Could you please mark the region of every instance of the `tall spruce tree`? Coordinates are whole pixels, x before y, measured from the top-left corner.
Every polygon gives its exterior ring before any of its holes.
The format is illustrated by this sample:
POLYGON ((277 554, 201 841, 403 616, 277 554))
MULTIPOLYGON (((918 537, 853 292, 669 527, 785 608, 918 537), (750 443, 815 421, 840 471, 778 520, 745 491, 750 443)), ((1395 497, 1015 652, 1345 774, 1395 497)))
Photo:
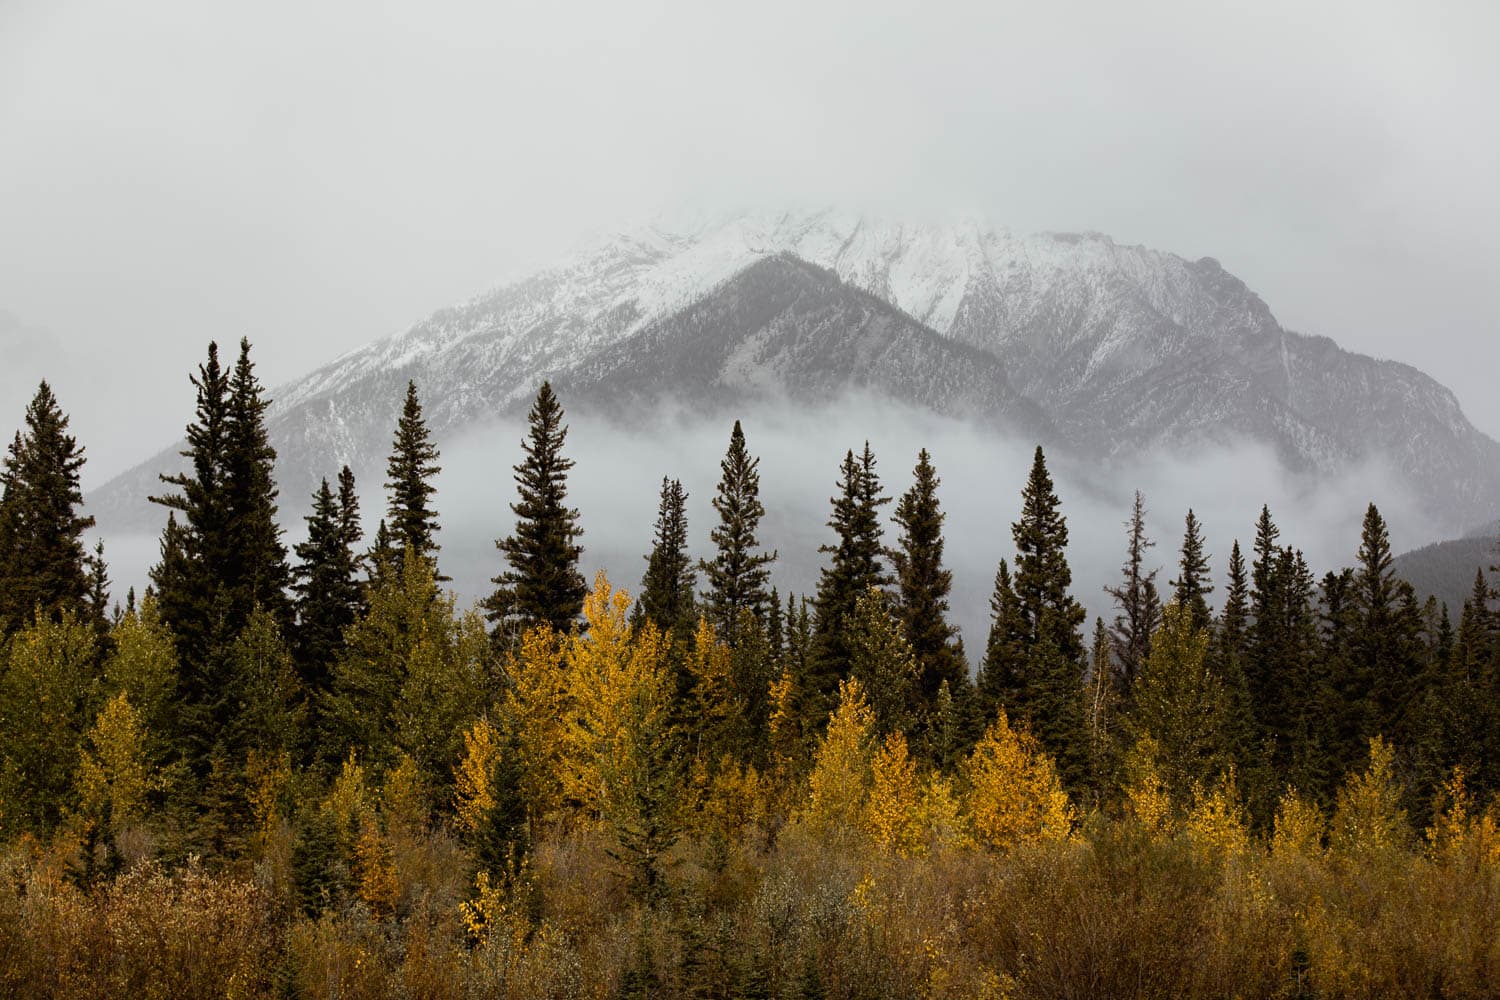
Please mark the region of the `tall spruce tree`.
POLYGON ((510 567, 492 580, 497 589, 485 605, 497 641, 509 641, 531 627, 544 624, 564 634, 579 620, 588 588, 578 566, 582 548, 577 541, 582 534, 578 510, 567 506, 567 476, 575 462, 561 453, 569 430, 563 423, 563 410, 549 382, 544 381, 528 414, 528 438, 522 442, 524 461, 513 467, 519 500, 509 506, 517 521, 513 534, 496 542, 510 567))
POLYGON ((415 384, 409 381, 388 461, 385 488, 390 492, 387 519, 391 545, 396 560, 403 560, 410 552, 430 561, 438 582, 446 580, 437 570, 437 554, 440 549, 435 537, 440 525, 432 502, 436 489, 432 481, 442 469, 438 466, 439 452, 431 440, 415 384))
POLYGON ((1117 586, 1104 588, 1119 609, 1110 631, 1118 673, 1116 685, 1121 696, 1127 698, 1134 682, 1149 655, 1151 638, 1161 619, 1161 605, 1155 582, 1158 569, 1145 570, 1146 551, 1156 544, 1146 535, 1144 498, 1140 491, 1136 491, 1130 519, 1126 522, 1127 534, 1127 557, 1122 569, 1122 582, 1117 586))
POLYGON ((1087 754, 1082 695, 1085 650, 1081 630, 1086 610, 1070 595, 1071 575, 1065 552, 1069 534, 1042 450, 1038 445, 1023 497, 1021 516, 1011 527, 1017 551, 1014 585, 1021 628, 1026 641, 1026 660, 1012 714, 1019 719, 1029 719, 1037 736, 1054 758, 1065 781, 1076 788, 1081 783, 1087 754))
POLYGON ((946 681, 951 693, 967 683, 967 674, 957 630, 947 619, 953 574, 944 565, 943 513, 936 493, 940 482, 926 448, 919 452, 912 486, 895 505, 894 519, 901 530, 897 547, 889 553, 899 588, 898 615, 918 665, 917 695, 923 707, 934 708, 939 690, 946 681))
POLYGON ((1374 503, 1368 505, 1363 524, 1358 566, 1354 578, 1354 600, 1359 620, 1352 646, 1352 654, 1369 703, 1368 715, 1374 728, 1364 736, 1384 735, 1388 740, 1402 737, 1403 711, 1415 692, 1420 667, 1415 649, 1419 625, 1405 603, 1402 582, 1395 577, 1388 528, 1374 503))
POLYGON ((353 474, 346 465, 341 471, 336 495, 325 478, 314 496, 312 513, 306 517, 308 538, 294 549, 300 563, 294 568, 297 624, 295 635, 296 659, 303 683, 315 703, 328 689, 333 664, 343 652, 343 632, 358 619, 363 607, 363 590, 358 578, 359 560, 355 547, 361 536, 353 474))
POLYGON ((1209 582, 1210 574, 1208 557, 1205 551, 1201 526, 1193 510, 1189 509, 1186 515, 1183 541, 1180 555, 1178 578, 1170 582, 1174 589, 1174 601, 1191 615, 1192 629, 1199 630, 1209 627, 1211 616, 1207 597, 1214 589, 1209 582))
POLYGON ((737 645, 741 611, 749 611, 758 618, 764 615, 768 600, 769 567, 777 557, 777 552, 761 550, 757 530, 765 510, 759 498, 759 458, 749 456, 741 423, 736 420, 726 455, 721 462, 721 480, 712 503, 720 522, 709 534, 717 552, 713 560, 699 561, 708 589, 701 594, 703 610, 721 640, 732 648, 737 645))
POLYGON ((1278 559, 1282 551, 1277 543, 1281 533, 1264 505, 1257 521, 1252 553, 1250 602, 1252 623, 1247 637, 1246 678, 1261 737, 1273 737, 1282 719, 1283 681, 1277 677, 1275 670, 1281 650, 1281 635, 1284 623, 1284 595, 1276 577, 1278 559))
POLYGON ((200 778, 206 775, 214 737, 224 728, 224 692, 231 688, 222 649, 232 638, 224 577, 229 558, 231 514, 226 474, 229 427, 229 377, 219 363, 217 343, 209 343, 207 360, 190 379, 196 390, 195 419, 186 429, 188 469, 181 474, 160 476, 163 483, 179 491, 150 498, 170 510, 161 541, 161 559, 151 573, 161 617, 174 635, 181 672, 179 688, 182 752, 200 778))
POLYGON ((221 576, 230 590, 231 630, 243 628, 256 606, 265 610, 281 629, 290 624, 289 569, 277 517, 277 489, 274 482, 275 451, 270 445, 264 416, 270 404, 254 371, 248 339, 241 339, 239 356, 228 383, 228 418, 226 422, 224 482, 227 509, 228 559, 221 576))
POLYGON ((686 512, 687 494, 680 481, 663 477, 658 514, 651 551, 646 557, 647 565, 639 605, 640 612, 665 632, 685 638, 690 635, 696 620, 695 592, 696 588, 696 572, 687 550, 688 530, 686 512))
POLYGON ((56 622, 65 611, 89 618, 90 566, 82 534, 95 523, 93 517, 81 515, 80 471, 84 461, 83 449, 67 431, 69 419, 62 411, 48 383, 43 380, 25 411, 25 433, 16 435, 0 469, 0 638, 30 622, 35 614, 56 622))
POLYGON ((234 662, 225 652, 258 607, 280 624, 288 619, 291 605, 285 590, 290 578, 276 520, 275 453, 269 444, 263 417, 268 405, 249 357, 250 343, 242 339, 238 362, 230 374, 219 365, 217 345, 210 342, 207 360, 192 379, 197 392, 195 420, 187 429, 189 470, 161 480, 179 491, 151 499, 171 511, 162 542, 162 560, 152 573, 161 614, 176 638, 182 674, 183 751, 199 778, 207 775, 215 742, 239 710, 231 694, 240 687, 234 675, 234 662))
POLYGON ((853 649, 850 626, 857 604, 869 589, 885 587, 891 581, 883 562, 882 528, 878 508, 890 501, 882 495, 872 451, 867 441, 860 457, 849 451, 841 464, 838 495, 830 499, 832 514, 827 524, 836 533, 836 544, 820 546, 819 551, 831 557, 822 570, 814 602, 816 618, 814 672, 810 680, 812 701, 816 707, 818 721, 831 709, 840 681, 849 676, 853 649))
POLYGON ((991 621, 985 652, 977 678, 974 705, 977 717, 971 720, 971 735, 977 738, 991 722, 1000 708, 1014 706, 1020 695, 1028 642, 1008 563, 1002 558, 997 569, 990 603, 991 621))

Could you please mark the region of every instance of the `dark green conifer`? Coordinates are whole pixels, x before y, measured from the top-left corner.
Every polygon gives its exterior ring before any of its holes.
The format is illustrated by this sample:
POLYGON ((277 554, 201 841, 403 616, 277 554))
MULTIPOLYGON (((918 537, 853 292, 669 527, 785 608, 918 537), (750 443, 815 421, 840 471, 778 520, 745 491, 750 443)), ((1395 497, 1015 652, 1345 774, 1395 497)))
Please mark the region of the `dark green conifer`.
POLYGON ((1023 498, 1021 518, 1012 525, 1017 552, 1014 588, 1026 657, 1013 703, 1006 706, 1013 718, 1030 721, 1034 733, 1057 762, 1064 782, 1076 788, 1082 780, 1087 751, 1082 696, 1084 645, 1080 630, 1086 612, 1070 594, 1071 574, 1065 554, 1068 534, 1042 449, 1038 446, 1023 498))
POLYGON ((513 534, 496 542, 510 567, 492 580, 497 589, 486 603, 487 617, 493 624, 496 641, 507 641, 542 623, 563 634, 569 631, 580 616, 588 587, 578 568, 582 547, 576 542, 582 534, 578 510, 567 506, 567 477, 575 462, 561 453, 569 430, 563 423, 563 410, 549 382, 543 382, 528 415, 528 439, 521 443, 525 458, 514 469, 519 501, 509 506, 517 520, 513 534))
POLYGON ((1003 558, 997 569, 990 605, 991 621, 985 655, 982 661, 976 685, 977 731, 972 734, 976 737, 992 721, 999 708, 1014 706, 1019 695, 1025 663, 1027 639, 1008 563, 1003 558))
POLYGON ((209 753, 226 722, 224 693, 230 686, 221 649, 233 636, 230 578, 232 515, 227 474, 230 413, 230 379, 219 364, 217 344, 209 343, 207 360, 190 379, 196 390, 195 419, 186 429, 188 470, 160 479, 178 491, 150 499, 168 508, 169 516, 161 541, 161 560, 151 573, 161 617, 175 637, 181 672, 179 691, 181 698, 181 750, 199 778, 208 775, 209 753))
POLYGON ((1209 626, 1211 618, 1207 597, 1215 589, 1209 584, 1210 574, 1208 557, 1204 550, 1204 542, 1200 524, 1193 510, 1189 509, 1186 516, 1184 534, 1179 563, 1179 576, 1170 583, 1174 588, 1174 601, 1190 613, 1194 630, 1203 629, 1209 626))
POLYGON ((227 515, 227 559, 219 570, 220 582, 228 589, 232 617, 228 627, 234 633, 244 626, 255 608, 262 608, 274 617, 279 628, 290 624, 289 570, 277 518, 277 491, 274 481, 275 450, 270 445, 264 416, 271 402, 266 399, 250 358, 250 341, 242 338, 238 359, 228 382, 227 418, 225 428, 224 486, 227 515))
POLYGON ((639 605, 640 612, 667 633, 682 636, 690 635, 697 618, 695 598, 696 572, 687 550, 686 493, 679 481, 663 477, 658 515, 651 552, 646 557, 647 565, 639 605))
POLYGON ((701 594, 703 611, 721 639, 732 648, 737 644, 740 613, 748 610, 758 618, 765 614, 768 601, 769 565, 775 561, 778 553, 761 550, 756 531, 765 512, 759 498, 759 459, 749 455, 740 421, 735 421, 725 458, 721 462, 721 480, 712 503, 720 522, 709 534, 717 552, 713 560, 698 563, 709 589, 701 594))
POLYGON ((912 487, 901 497, 894 510, 894 519, 901 531, 897 546, 890 554, 899 590, 898 614, 918 665, 917 699, 925 709, 934 706, 938 691, 946 683, 951 691, 967 681, 967 667, 961 654, 957 630, 947 619, 953 574, 944 566, 943 524, 945 517, 937 497, 938 477, 925 448, 919 453, 912 487))
POLYGON ((850 625, 858 602, 871 587, 882 588, 891 582, 882 560, 883 551, 879 507, 890 501, 882 495, 872 450, 867 441, 860 458, 848 451, 840 467, 839 494, 831 499, 832 513, 827 525, 835 531, 836 544, 820 546, 819 551, 832 557, 822 571, 814 603, 816 614, 815 655, 811 697, 818 713, 813 722, 827 714, 840 681, 849 676, 852 650, 850 625))
POLYGON ((1156 544, 1146 535, 1144 520, 1146 512, 1143 495, 1136 490, 1131 516, 1127 523, 1127 557, 1122 569, 1122 582, 1119 586, 1105 588, 1106 593, 1112 597, 1119 610, 1111 630, 1116 689, 1124 700, 1128 700, 1135 679, 1149 656, 1151 638, 1161 619, 1161 606, 1155 582, 1158 569, 1145 570, 1146 551, 1156 544))
POLYGON ((294 571, 297 615, 296 642, 297 660, 303 684, 315 698, 327 691, 332 665, 343 651, 343 633, 358 617, 363 605, 362 588, 358 578, 358 558, 354 548, 361 536, 352 474, 346 465, 340 474, 340 490, 336 496, 325 478, 314 496, 312 513, 305 518, 308 526, 307 540, 294 548, 299 561, 294 571))
POLYGON ((82 534, 95 523, 93 517, 81 515, 80 471, 84 461, 83 449, 67 431, 69 423, 47 382, 43 381, 25 411, 25 433, 16 435, 0 468, 0 638, 28 623, 38 614, 55 621, 66 611, 82 617, 88 614, 90 568, 82 534))
MULTIPOLYGON (((439 452, 432 442, 414 381, 409 381, 388 460, 385 488, 389 491, 388 520, 389 539, 397 561, 412 552, 432 562, 435 575, 437 554, 440 549, 435 537, 440 527, 433 500, 436 488, 432 481, 442 469, 438 466, 439 452)), ((435 577, 440 581, 446 579, 439 574, 435 577)))

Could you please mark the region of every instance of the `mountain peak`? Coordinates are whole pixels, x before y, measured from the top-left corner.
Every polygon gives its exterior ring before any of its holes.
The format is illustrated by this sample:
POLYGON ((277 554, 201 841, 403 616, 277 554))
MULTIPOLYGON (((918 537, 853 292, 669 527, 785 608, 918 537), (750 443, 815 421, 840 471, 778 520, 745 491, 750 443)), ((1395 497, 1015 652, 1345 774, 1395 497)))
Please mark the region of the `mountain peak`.
POLYGON ((406 380, 415 378, 439 436, 523 407, 543 377, 572 385, 585 397, 594 385, 654 386, 704 400, 715 386, 770 393, 798 386, 825 393, 862 379, 902 402, 942 411, 946 392, 1022 434, 1042 434, 1089 460, 1129 458, 1159 449, 1248 440, 1270 446, 1290 468, 1319 476, 1377 462, 1420 498, 1433 522, 1456 529, 1493 517, 1500 497, 1500 447, 1468 424, 1445 389, 1413 369, 1344 352, 1331 342, 1285 331, 1262 299, 1212 258, 1189 259, 1088 232, 1021 236, 975 219, 941 222, 900 220, 836 209, 749 212, 654 222, 595 242, 557 265, 435 313, 409 330, 355 351, 277 392, 272 416, 284 437, 276 445, 288 464, 304 463, 284 489, 297 496, 331 460, 378 463, 406 380), (974 373, 984 373, 993 405, 982 405, 974 373))

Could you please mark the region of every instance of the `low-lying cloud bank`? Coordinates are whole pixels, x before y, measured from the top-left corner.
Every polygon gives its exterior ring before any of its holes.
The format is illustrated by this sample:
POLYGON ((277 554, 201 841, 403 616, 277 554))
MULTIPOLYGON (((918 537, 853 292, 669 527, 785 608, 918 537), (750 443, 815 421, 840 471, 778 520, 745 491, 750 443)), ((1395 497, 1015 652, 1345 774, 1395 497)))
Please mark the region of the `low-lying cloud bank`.
MULTIPOLYGON (((762 499, 768 511, 759 533, 763 544, 780 552, 773 579, 782 592, 813 593, 824 558, 817 548, 833 539, 826 525, 841 458, 870 440, 887 494, 895 498, 908 487, 918 450, 927 447, 942 478, 948 564, 954 573, 953 618, 961 626, 972 661, 981 655, 988 626, 988 602, 997 562, 1015 554, 1011 534, 1035 443, 979 431, 969 424, 887 404, 847 401, 813 412, 777 407, 754 408, 741 415, 750 450, 761 458, 762 499)), ((1316 573, 1353 563, 1366 504, 1374 500, 1390 522, 1396 551, 1436 539, 1417 514, 1417 504, 1378 463, 1351 470, 1335 480, 1313 480, 1288 472, 1266 446, 1244 443, 1179 454, 1165 452, 1100 468, 1048 455, 1069 528, 1073 591, 1093 615, 1113 616, 1103 588, 1118 579, 1132 494, 1138 488, 1147 497, 1149 534, 1158 544, 1149 554, 1163 589, 1174 575, 1183 516, 1190 506, 1203 523, 1219 598, 1231 543, 1237 537, 1247 554, 1261 505, 1268 504, 1287 544, 1303 549, 1316 573)), ((636 591, 649 547, 661 478, 680 478, 688 491, 693 555, 711 556, 712 501, 731 422, 695 420, 678 413, 642 428, 592 415, 573 415, 566 451, 577 463, 570 480, 570 497, 582 514, 585 573, 604 568, 614 583, 636 591)), ((493 542, 514 526, 512 466, 520 460, 524 423, 513 420, 465 435, 444 445, 436 501, 442 521, 440 562, 464 602, 489 593, 489 579, 503 568, 493 542)), ((157 538, 112 532, 102 525, 117 593, 142 585, 157 554, 157 538)), ((384 511, 383 469, 356 470, 369 530, 384 511)), ((288 548, 304 536, 302 498, 282 498, 288 548)), ((890 506, 886 507, 888 544, 896 541, 890 506)))

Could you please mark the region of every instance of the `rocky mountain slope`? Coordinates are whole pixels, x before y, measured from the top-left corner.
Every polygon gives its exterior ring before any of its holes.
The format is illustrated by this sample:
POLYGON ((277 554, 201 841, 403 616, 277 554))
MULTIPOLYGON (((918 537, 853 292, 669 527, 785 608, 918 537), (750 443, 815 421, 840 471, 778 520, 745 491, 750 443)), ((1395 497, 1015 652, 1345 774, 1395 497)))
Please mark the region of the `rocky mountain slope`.
MULTIPOLYGON (((1261 299, 1211 258, 1192 261, 1092 234, 1017 235, 972 224, 919 226, 828 212, 737 216, 691 227, 656 227, 604 240, 565 263, 446 310, 277 390, 271 420, 285 496, 297 500, 342 463, 373 471, 384 457, 405 382, 416 379, 438 441, 523 409, 543 377, 556 381, 569 408, 612 407, 625 419, 645 419, 671 408, 698 415, 770 399, 796 403, 853 391, 896 400, 1046 443, 1088 461, 1121 463, 1146 452, 1249 440, 1272 447, 1287 467, 1317 478, 1375 462, 1413 494, 1437 538, 1491 518, 1500 507, 1500 446, 1468 424, 1452 394, 1414 368, 1345 352, 1331 341, 1285 331, 1261 299)), ((93 504, 109 522, 159 520, 142 499, 175 459, 171 449, 99 491, 93 504)))

